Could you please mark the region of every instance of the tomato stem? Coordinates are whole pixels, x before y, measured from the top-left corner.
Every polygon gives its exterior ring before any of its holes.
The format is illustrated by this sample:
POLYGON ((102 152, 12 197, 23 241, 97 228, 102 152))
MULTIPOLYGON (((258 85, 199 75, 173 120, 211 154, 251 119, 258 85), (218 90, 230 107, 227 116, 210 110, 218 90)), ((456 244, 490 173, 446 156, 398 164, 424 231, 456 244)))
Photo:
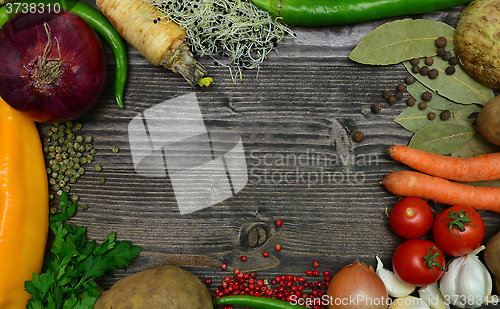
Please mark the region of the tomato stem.
POLYGON ((436 246, 431 246, 428 251, 427 255, 423 257, 423 258, 425 262, 423 265, 426 265, 427 263, 427 268, 432 271, 433 271, 433 266, 435 266, 439 268, 440 270, 445 271, 446 271, 439 263, 435 261, 436 258, 440 256, 442 256, 440 252, 437 248, 436 246), (435 253, 433 255, 432 252, 433 248, 435 251, 435 253))
POLYGON ((446 217, 441 220, 442 221, 446 219, 451 219, 451 221, 447 223, 447 224, 449 228, 450 232, 455 239, 456 241, 457 239, 453 231, 454 226, 457 230, 458 236, 459 239, 460 235, 460 231, 461 232, 465 231, 465 225, 468 225, 476 227, 476 225, 472 225, 470 224, 471 220, 470 216, 472 212, 468 215, 466 215, 465 209, 464 211, 463 209, 455 213, 452 209, 448 211, 449 216, 446 217))

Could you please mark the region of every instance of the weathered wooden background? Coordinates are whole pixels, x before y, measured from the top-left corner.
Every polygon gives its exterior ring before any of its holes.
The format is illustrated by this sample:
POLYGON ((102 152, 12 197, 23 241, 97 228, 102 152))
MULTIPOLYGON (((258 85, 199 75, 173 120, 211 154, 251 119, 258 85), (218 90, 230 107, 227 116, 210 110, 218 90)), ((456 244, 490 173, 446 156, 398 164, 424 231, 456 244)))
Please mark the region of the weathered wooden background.
MULTIPOLYGON (((391 231, 385 212, 399 200, 378 184, 387 173, 407 168, 389 159, 385 153, 389 145, 408 143, 412 134, 392 121, 405 107, 404 100, 391 107, 380 97, 383 90, 394 90, 407 74, 402 65, 378 66, 360 65, 348 60, 348 54, 363 37, 379 25, 391 20, 380 21, 344 26, 312 28, 292 27, 298 38, 287 38, 278 44, 279 54, 272 53, 262 65, 258 74, 256 70, 243 71, 243 80, 234 84, 227 69, 214 64, 209 57, 200 59, 215 81, 209 88, 193 88, 181 77, 163 68, 153 67, 128 44, 129 70, 124 109, 118 108, 114 100, 114 61, 109 47, 105 44, 109 69, 107 85, 103 95, 94 107, 78 120, 84 127, 82 134, 93 136, 98 153, 94 164, 101 164, 105 169, 99 174, 89 165, 87 173, 73 186, 73 190, 89 208, 78 213, 71 223, 88 227, 89 239, 103 240, 109 232, 116 232, 119 240, 129 240, 143 248, 143 253, 127 271, 117 271, 115 278, 101 280, 100 284, 107 288, 124 276, 164 261, 184 266, 202 279, 209 277, 215 282, 209 287, 212 292, 233 269, 257 270, 260 277, 273 277, 279 274, 303 275, 317 259, 320 271, 336 271, 357 259, 376 267, 376 254, 390 267, 392 253, 402 240, 391 231), (128 124, 137 114, 159 103, 192 92, 196 93, 206 126, 222 127, 241 136, 250 175, 246 186, 229 200, 190 214, 180 215, 170 179, 151 179, 140 176, 134 170, 127 133, 128 124), (266 231, 268 239, 254 247, 248 246, 247 234, 257 226, 266 231), (334 160, 340 152, 365 161, 344 165, 340 162, 326 166, 318 158, 334 160), (365 139, 359 143, 339 144, 338 136, 343 133, 349 136, 358 129, 364 133, 365 139), (277 176, 302 171, 306 178, 287 182, 277 176), (338 174, 335 181, 313 180, 322 171, 338 174), (377 114, 370 113, 370 105, 381 102, 384 108, 377 114), (302 162, 279 162, 284 156, 302 158, 302 162), (98 184, 97 177, 102 175, 107 179, 105 184, 98 184), (249 257, 245 263, 239 261, 240 254, 249 257), (283 220, 283 227, 275 227, 276 220, 283 220), (262 258, 262 251, 269 251, 270 258, 262 258), (279 253, 273 249, 277 243, 283 248, 279 253), (221 263, 227 263, 228 270, 221 269, 221 263), (111 152, 113 147, 119 147, 119 153, 111 152), (275 178, 264 178, 266 172, 275 178), (307 174, 314 178, 307 182, 307 174)), ((420 15, 402 17, 434 19, 455 26, 461 7, 420 15)), ((500 229, 500 215, 483 213, 486 224, 486 240, 500 229)), ((444 209, 443 205, 431 204, 436 213, 444 209)), ((50 127, 39 125, 42 134, 50 127)), ((94 6, 93 0, 84 0, 94 6)))

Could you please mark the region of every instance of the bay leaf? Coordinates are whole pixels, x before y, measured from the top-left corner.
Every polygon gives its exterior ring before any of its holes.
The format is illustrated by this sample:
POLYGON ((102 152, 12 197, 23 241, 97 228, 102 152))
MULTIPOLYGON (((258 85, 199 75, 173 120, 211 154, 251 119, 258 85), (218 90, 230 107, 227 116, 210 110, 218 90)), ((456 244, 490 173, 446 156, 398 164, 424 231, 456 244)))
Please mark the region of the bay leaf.
POLYGON ((433 120, 429 120, 428 117, 429 112, 435 112, 439 117, 439 111, 429 107, 421 111, 416 104, 415 106, 409 106, 402 111, 394 120, 397 123, 409 131, 415 133, 427 125, 437 122, 444 122, 438 117, 433 120))
POLYGON ((500 147, 493 144, 484 139, 480 134, 476 134, 469 142, 459 149, 451 153, 452 156, 457 157, 467 158, 476 156, 484 154, 498 152, 500 151, 500 147))
MULTIPOLYGON (((413 73, 410 61, 404 61, 403 63, 408 72, 413 75, 416 79, 428 88, 449 99, 455 102, 463 104, 469 104, 476 103, 482 105, 486 104, 491 99, 494 97, 493 90, 483 85, 475 80, 458 65, 455 65, 456 72, 452 75, 447 75, 444 70, 449 66, 448 62, 437 56, 433 56, 434 64, 428 68, 436 68, 439 72, 439 76, 435 79, 430 79, 427 75, 423 75, 419 73, 413 73)), ((420 62, 423 66, 423 57, 420 62)), ((453 51, 451 55, 455 55, 453 51)))
POLYGON ((441 111, 445 110, 449 110, 451 111, 463 108, 464 104, 457 103, 445 97, 440 95, 435 91, 428 88, 420 82, 416 82, 412 84, 407 86, 407 90, 410 95, 418 101, 421 100, 422 93, 426 91, 431 92, 432 96, 432 100, 427 103, 428 107, 441 111))
MULTIPOLYGON (((455 104, 462 107, 459 109, 450 110, 452 115, 448 120, 442 120, 439 116, 441 111, 428 106, 425 110, 420 110, 417 105, 406 108, 393 120, 409 131, 414 133, 426 126, 435 123, 446 123, 444 124, 452 123, 471 126, 475 120, 474 114, 478 112, 481 108, 479 106, 472 104, 471 105, 455 104), (437 117, 433 120, 428 120, 428 114, 433 111, 437 117)), ((430 102, 435 99, 433 98, 430 102)))
POLYGON ((449 154, 459 149, 472 139, 476 133, 476 130, 471 126, 454 123, 435 122, 437 123, 430 124, 417 131, 410 140, 409 146, 414 148, 428 151, 444 155, 449 154))
POLYGON ((447 38, 448 42, 446 49, 453 49, 454 28, 442 22, 425 19, 413 19, 407 18, 386 23, 376 28, 365 36, 349 55, 350 59, 359 63, 374 65, 383 65, 396 64, 414 58, 426 57, 436 55, 437 51, 435 44, 435 40, 441 36, 447 38))
POLYGON ((486 181, 470 182, 464 183, 466 184, 475 186, 479 186, 496 187, 500 187, 500 180, 495 180, 491 181, 486 181))

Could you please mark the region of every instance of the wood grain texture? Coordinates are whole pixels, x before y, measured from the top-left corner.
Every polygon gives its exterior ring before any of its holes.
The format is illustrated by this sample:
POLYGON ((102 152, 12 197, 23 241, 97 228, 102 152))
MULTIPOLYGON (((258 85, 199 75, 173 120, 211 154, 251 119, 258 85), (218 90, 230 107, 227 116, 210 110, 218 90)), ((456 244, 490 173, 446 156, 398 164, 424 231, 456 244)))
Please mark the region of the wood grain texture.
MULTIPOLYGON (((128 45, 129 57, 129 74, 123 109, 117 108, 113 93, 113 56, 106 45, 109 72, 105 91, 95 106, 78 120, 85 126, 81 134, 93 135, 98 152, 95 162, 105 168, 98 174, 90 165, 87 172, 72 188, 90 208, 79 213, 70 223, 87 226, 89 239, 103 240, 108 233, 115 231, 118 239, 131 241, 143 247, 145 252, 128 271, 118 270, 114 279, 101 279, 100 284, 107 288, 125 275, 164 261, 181 264, 201 278, 211 277, 214 282, 210 288, 212 292, 234 268, 259 269, 260 276, 269 277, 279 274, 304 275, 316 258, 320 263, 319 271, 329 270, 333 273, 357 259, 376 266, 375 256, 379 255, 387 266, 391 265, 392 252, 402 240, 391 231, 385 212, 399 200, 388 192, 378 183, 389 172, 407 168, 386 156, 386 149, 392 144, 407 144, 412 134, 392 121, 406 106, 402 101, 392 107, 384 102, 380 93, 387 89, 393 90, 407 74, 402 64, 380 67, 359 65, 349 60, 348 55, 361 38, 379 25, 390 20, 384 20, 341 27, 302 28, 293 27, 298 39, 287 38, 278 45, 279 54, 273 53, 258 71, 243 71, 243 80, 234 84, 227 69, 215 66, 209 57, 200 59, 214 79, 214 84, 208 88, 193 88, 180 76, 150 64, 128 45), (222 128, 241 135, 250 174, 247 186, 233 197, 215 205, 187 215, 180 215, 170 180, 145 178, 135 173, 127 135, 127 125, 134 116, 159 103, 191 92, 196 92, 207 129, 222 128), (356 161, 345 165, 336 158, 339 149, 334 130, 339 125, 349 137, 357 129, 365 133, 365 140, 343 149, 356 161), (241 245, 241 235, 256 223, 268 227, 270 237, 263 246, 254 249, 241 245), (288 182, 279 177, 287 173, 313 176, 310 182, 297 177, 288 182), (376 102, 382 103, 384 109, 378 114, 370 113, 370 105, 376 102), (283 157, 302 157, 302 162, 282 161, 283 157), (338 178, 311 181, 323 172, 324 177, 334 175, 338 178), (96 180, 99 175, 106 177, 106 183, 100 186, 96 180), (272 257, 265 261, 261 254, 267 250, 272 257), (238 261, 241 254, 249 256, 246 263, 238 261), (285 223, 280 229, 274 224, 279 218, 285 223), (219 267, 223 261, 230 267, 225 271, 219 267), (206 267, 193 266, 193 258, 206 267), (277 252, 273 249, 279 243, 284 250, 277 252), (121 148, 118 154, 110 150, 115 146, 121 148)), ((412 17, 436 19, 454 26, 462 9, 458 8, 412 17)), ((486 240, 499 230, 500 220, 497 214, 483 213, 486 224, 486 240)), ((444 205, 430 204, 435 212, 445 209, 444 205)), ((50 126, 38 125, 42 133, 50 126)))

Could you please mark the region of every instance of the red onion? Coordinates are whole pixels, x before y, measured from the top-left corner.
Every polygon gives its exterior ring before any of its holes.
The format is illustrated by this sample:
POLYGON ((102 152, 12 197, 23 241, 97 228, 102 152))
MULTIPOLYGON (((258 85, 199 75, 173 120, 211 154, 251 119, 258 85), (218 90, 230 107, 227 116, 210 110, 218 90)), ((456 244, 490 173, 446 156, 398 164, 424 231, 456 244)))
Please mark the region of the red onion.
POLYGON ((106 78, 106 61, 104 51, 99 38, 92 28, 80 17, 73 13, 62 9, 60 13, 21 13, 10 19, 0 30, 0 54, 4 56, 0 64, 0 95, 8 104, 28 117, 38 122, 51 123, 59 123, 76 118, 84 113, 94 105, 103 90, 106 78))

